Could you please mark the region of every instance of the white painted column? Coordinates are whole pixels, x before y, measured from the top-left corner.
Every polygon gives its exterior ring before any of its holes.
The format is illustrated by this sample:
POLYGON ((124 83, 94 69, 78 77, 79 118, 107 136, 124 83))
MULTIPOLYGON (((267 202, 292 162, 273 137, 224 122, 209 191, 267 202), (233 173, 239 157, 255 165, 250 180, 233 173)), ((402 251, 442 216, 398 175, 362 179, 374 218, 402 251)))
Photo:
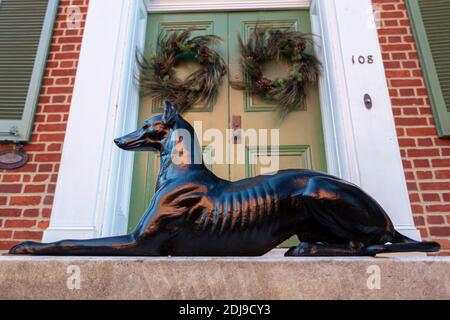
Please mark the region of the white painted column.
POLYGON ((395 127, 391 104, 379 42, 370 0, 313 0, 311 8, 311 15, 313 23, 313 33, 320 35, 317 51, 324 65, 324 77, 321 82, 321 102, 324 122, 327 151, 331 172, 359 185, 372 196, 385 208, 399 231, 408 236, 420 239, 419 233, 414 225, 395 127), (364 94, 369 94, 373 102, 373 109, 366 109, 364 102, 364 94), (365 57, 365 63, 358 63, 358 56, 365 57), (373 56, 373 63, 367 63, 367 56, 373 56), (352 62, 355 55, 356 63, 352 62))
POLYGON ((44 234, 44 241, 52 241, 69 238, 78 239, 105 236, 126 230, 133 156, 119 153, 113 142, 114 138, 123 134, 136 125, 138 106, 138 92, 133 81, 135 74, 135 55, 137 50, 143 47, 147 14, 146 10, 147 0, 91 0, 89 6, 70 112, 50 225, 44 234), (118 172, 129 175, 130 182, 119 184, 120 178, 118 172), (115 228, 119 224, 123 230, 115 228), (124 166, 128 170, 119 170, 124 166))

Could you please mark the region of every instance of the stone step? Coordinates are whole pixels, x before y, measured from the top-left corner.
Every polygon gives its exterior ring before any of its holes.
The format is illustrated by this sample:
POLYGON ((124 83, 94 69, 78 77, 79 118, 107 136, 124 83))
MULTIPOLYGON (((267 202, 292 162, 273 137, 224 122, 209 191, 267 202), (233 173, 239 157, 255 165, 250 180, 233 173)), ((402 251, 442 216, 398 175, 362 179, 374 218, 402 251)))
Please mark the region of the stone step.
POLYGON ((450 257, 329 258, 287 258, 275 253, 262 257, 180 258, 82 257, 26 257, 6 256, 0 257, 0 299, 223 299, 227 300, 244 299, 450 299, 450 257))

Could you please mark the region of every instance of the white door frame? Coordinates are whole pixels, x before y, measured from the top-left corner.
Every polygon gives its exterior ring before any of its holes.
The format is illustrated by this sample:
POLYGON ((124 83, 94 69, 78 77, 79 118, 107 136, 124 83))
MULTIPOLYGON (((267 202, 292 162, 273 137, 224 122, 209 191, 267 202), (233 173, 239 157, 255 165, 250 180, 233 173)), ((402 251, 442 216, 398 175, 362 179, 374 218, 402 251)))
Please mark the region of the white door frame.
POLYGON ((65 238, 88 238, 122 234, 126 232, 132 179, 133 154, 120 151, 112 144, 113 138, 133 130, 136 125, 139 105, 138 91, 135 85, 135 49, 142 50, 145 36, 147 12, 227 11, 277 9, 301 9, 310 8, 313 33, 319 36, 316 41, 316 52, 323 64, 324 74, 319 84, 327 160, 329 172, 359 185, 379 201, 390 215, 397 229, 406 235, 419 239, 419 234, 414 225, 397 138, 378 37, 373 22, 370 0, 286 0, 282 1, 264 0, 224 0, 218 1, 194 0, 138 0, 92 0, 90 2, 77 75, 50 225, 44 234, 44 241, 53 241, 65 238), (352 55, 372 55, 375 63, 368 65, 352 65, 352 55), (369 110, 365 108, 363 97, 365 93, 370 94, 374 102, 373 108, 369 110))

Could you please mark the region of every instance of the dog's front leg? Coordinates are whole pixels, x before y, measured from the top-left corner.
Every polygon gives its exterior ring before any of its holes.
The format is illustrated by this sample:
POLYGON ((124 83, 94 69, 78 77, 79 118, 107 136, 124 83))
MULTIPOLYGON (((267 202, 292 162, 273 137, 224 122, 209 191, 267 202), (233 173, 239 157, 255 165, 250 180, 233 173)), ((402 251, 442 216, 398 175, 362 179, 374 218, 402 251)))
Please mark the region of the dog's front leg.
POLYGON ((144 250, 132 235, 123 236, 83 240, 67 240, 51 243, 26 242, 18 245, 12 248, 9 253, 12 254, 39 255, 43 255, 50 256, 54 255, 63 256, 122 256, 145 255, 156 255, 150 250, 144 250))

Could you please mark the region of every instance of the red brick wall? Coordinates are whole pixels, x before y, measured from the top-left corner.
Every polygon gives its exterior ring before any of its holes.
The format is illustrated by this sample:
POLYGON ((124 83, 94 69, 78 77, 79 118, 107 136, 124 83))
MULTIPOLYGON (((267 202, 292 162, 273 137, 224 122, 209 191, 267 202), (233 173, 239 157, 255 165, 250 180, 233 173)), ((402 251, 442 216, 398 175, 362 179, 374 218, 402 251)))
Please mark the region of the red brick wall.
MULTIPOLYGON (((377 8, 381 9, 381 23, 379 33, 396 123, 415 222, 425 239, 439 240, 443 247, 441 254, 450 255, 450 141, 437 138, 428 98, 405 6, 403 0, 372 0, 377 8)), ((79 5, 83 14, 82 25, 84 23, 88 0, 61 0, 60 7, 49 60, 36 118, 32 141, 26 148, 30 155, 30 162, 21 169, 13 171, 0 171, 0 250, 6 250, 11 246, 23 240, 40 240, 44 229, 48 226, 53 199, 66 123, 70 104, 83 29, 69 30, 66 25, 66 9, 71 5, 79 5)))
POLYGON ((381 16, 380 26, 378 30, 393 108, 397 130, 415 223, 419 229, 424 239, 431 239, 439 241, 443 248, 441 255, 450 255, 450 139, 438 139, 436 129, 420 64, 404 0, 373 0, 376 9, 381 11, 381 16))
MULTIPOLYGON (((50 217, 62 148, 77 66, 88 3, 88 0, 61 0, 55 25, 52 42, 35 119, 35 124, 30 143, 25 148, 30 157, 28 164, 18 170, 0 170, 0 250, 7 250, 13 245, 24 240, 41 240, 43 231, 48 227, 50 217), (79 6, 82 14, 80 28, 69 29, 66 23, 69 6, 79 6)), ((9 145, 0 145, 0 149, 9 148, 9 145)))

